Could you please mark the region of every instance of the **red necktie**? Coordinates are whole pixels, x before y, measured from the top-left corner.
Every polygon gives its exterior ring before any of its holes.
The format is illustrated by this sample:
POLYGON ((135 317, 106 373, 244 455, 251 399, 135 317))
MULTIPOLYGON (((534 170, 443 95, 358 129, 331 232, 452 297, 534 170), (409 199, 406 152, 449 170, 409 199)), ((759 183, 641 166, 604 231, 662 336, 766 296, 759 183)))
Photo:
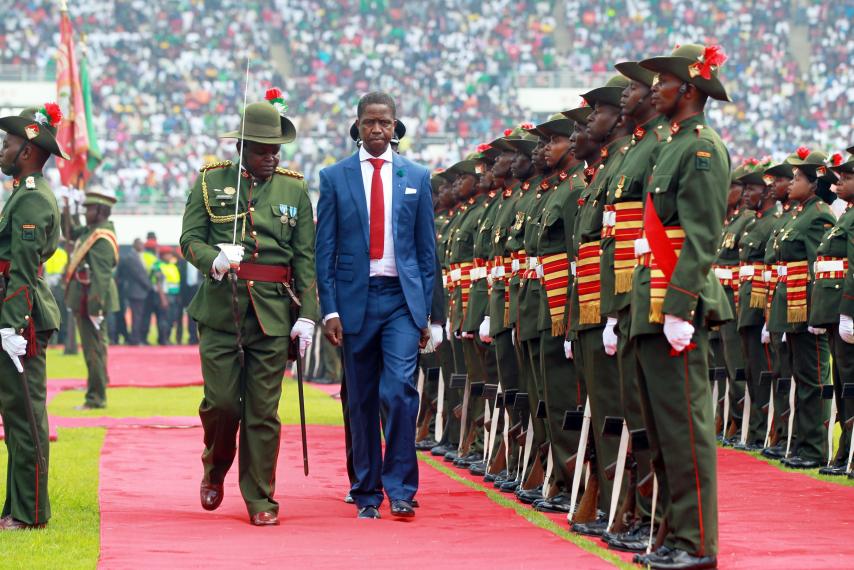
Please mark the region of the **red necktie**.
POLYGON ((369 231, 369 249, 370 259, 381 259, 383 256, 384 244, 384 205, 383 186, 381 176, 381 169, 386 161, 380 158, 372 158, 368 161, 374 166, 371 187, 370 214, 369 231))

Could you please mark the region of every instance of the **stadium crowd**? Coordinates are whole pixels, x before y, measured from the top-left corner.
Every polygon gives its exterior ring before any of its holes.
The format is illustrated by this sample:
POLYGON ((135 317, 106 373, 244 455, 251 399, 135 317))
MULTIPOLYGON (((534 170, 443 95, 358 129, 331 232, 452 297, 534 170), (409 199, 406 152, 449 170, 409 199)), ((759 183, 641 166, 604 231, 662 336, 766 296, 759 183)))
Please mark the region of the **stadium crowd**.
MULTIPOLYGON (((234 110, 242 102, 246 56, 252 54, 252 94, 257 97, 267 86, 281 86, 302 136, 299 144, 285 148, 283 161, 315 180, 318 170, 353 149, 347 133, 355 99, 368 88, 400 90, 401 114, 410 131, 403 149, 420 161, 438 165, 444 155, 456 155, 518 120, 540 120, 522 109, 515 89, 517 74, 606 71, 607 63, 667 51, 682 41, 721 42, 730 58, 724 80, 737 96, 733 104, 713 106, 710 115, 737 161, 749 155, 784 154, 794 140, 809 140, 824 148, 835 148, 851 138, 850 110, 854 91, 849 63, 854 48, 849 37, 854 7, 838 9, 818 2, 798 3, 782 0, 696 4, 676 1, 618 0, 592 4, 566 0, 563 7, 551 2, 447 0, 414 3, 386 0, 192 0, 158 1, 76 0, 70 9, 77 36, 85 36, 100 143, 106 158, 99 171, 98 183, 116 190, 120 203, 137 211, 170 202, 178 212, 198 166, 214 155, 228 154, 213 135, 234 127, 234 110), (443 144, 445 152, 425 152, 424 138, 443 144), (558 7, 566 11, 565 24, 556 22, 558 7)), ((14 0, 0 27, 0 64, 51 72, 56 62, 41 46, 58 43, 58 14, 54 0, 14 0)))

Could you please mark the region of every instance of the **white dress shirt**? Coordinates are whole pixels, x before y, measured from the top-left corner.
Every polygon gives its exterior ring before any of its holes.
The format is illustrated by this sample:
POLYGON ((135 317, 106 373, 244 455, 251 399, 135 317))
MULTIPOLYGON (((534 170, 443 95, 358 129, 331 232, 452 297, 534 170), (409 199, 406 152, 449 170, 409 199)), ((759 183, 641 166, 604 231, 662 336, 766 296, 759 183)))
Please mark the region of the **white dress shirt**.
MULTIPOLYGON (((393 183, 392 170, 393 152, 389 144, 386 150, 379 158, 385 161, 380 173, 383 187, 384 211, 384 245, 382 259, 370 259, 370 277, 398 277, 394 254, 392 214, 392 199, 393 183)), ((374 167, 369 159, 375 158, 362 147, 359 148, 359 156, 368 213, 369 229, 372 214, 371 209, 371 190, 374 171, 374 167)))

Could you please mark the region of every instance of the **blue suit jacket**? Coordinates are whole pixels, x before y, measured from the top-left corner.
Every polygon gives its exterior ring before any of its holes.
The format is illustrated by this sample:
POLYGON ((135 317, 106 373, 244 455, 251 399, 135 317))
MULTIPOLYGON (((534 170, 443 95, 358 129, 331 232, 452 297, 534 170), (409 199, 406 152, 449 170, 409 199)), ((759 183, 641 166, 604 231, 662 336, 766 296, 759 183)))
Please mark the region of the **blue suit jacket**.
MULTIPOLYGON (((362 328, 367 300, 369 276, 369 234, 368 211, 358 152, 350 157, 320 171, 320 196, 317 207, 316 257, 317 283, 322 314, 339 313, 345 334, 357 334, 362 328)), ((432 192, 429 170, 394 153, 392 168, 392 224, 396 266, 404 295, 414 323, 420 329, 427 326, 435 277, 435 242, 432 192)))

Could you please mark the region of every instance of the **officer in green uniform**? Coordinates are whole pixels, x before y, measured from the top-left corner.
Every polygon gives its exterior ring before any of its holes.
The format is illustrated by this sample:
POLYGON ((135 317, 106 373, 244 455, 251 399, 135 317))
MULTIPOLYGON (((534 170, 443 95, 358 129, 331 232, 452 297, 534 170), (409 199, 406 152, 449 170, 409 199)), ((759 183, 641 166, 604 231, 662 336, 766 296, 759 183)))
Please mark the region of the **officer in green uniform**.
POLYGON ((620 100, 630 80, 622 75, 615 75, 603 86, 582 95, 594 110, 587 120, 585 133, 595 151, 591 163, 595 168, 586 188, 581 195, 573 245, 576 270, 576 277, 572 291, 573 315, 573 328, 576 338, 573 352, 589 397, 593 440, 596 456, 596 471, 599 483, 598 505, 603 514, 594 521, 573 523, 572 528, 577 533, 599 536, 607 530, 612 491, 612 481, 605 476, 605 469, 617 459, 618 443, 616 439, 603 437, 602 429, 606 416, 618 417, 622 415, 616 346, 610 346, 606 352, 604 344, 604 331, 608 323, 601 310, 601 291, 602 287, 600 254, 602 236, 611 230, 603 224, 609 185, 629 149, 633 124, 630 118, 622 115, 620 100))
POLYGON ((776 243, 777 283, 772 301, 768 329, 772 332, 785 333, 791 359, 792 375, 796 390, 795 423, 798 435, 797 444, 782 461, 789 467, 809 469, 818 467, 826 458, 826 440, 823 422, 828 419, 829 403, 821 398, 822 386, 831 384, 830 355, 827 335, 824 329, 809 325, 812 283, 818 247, 824 234, 837 222, 823 198, 832 201, 832 194, 827 186, 822 198, 818 194, 820 188, 818 168, 826 169, 824 152, 813 151, 803 159, 792 159, 794 177, 790 186, 790 198, 798 204, 776 243))
MULTIPOLYGON (((772 420, 772 430, 769 436, 768 445, 760 452, 768 458, 779 459, 785 455, 787 442, 784 436, 788 427, 786 419, 789 396, 786 385, 791 382, 791 359, 789 353, 789 345, 785 341, 784 333, 769 331, 770 307, 777 281, 776 270, 776 245, 792 215, 792 202, 789 198, 789 191, 793 173, 790 161, 799 157, 797 151, 782 162, 765 170, 765 175, 773 177, 772 188, 779 209, 773 214, 774 220, 769 238, 765 245, 764 270, 767 293, 767 301, 765 309, 765 322, 761 335, 761 343, 769 345, 771 353, 774 409, 772 420)), ((809 149, 803 148, 798 150, 806 157, 809 153, 809 149)), ((797 437, 793 432, 793 440, 797 437)))
POLYGON ((492 468, 486 479, 499 486, 509 480, 513 480, 518 469, 519 447, 515 437, 521 430, 520 417, 515 407, 515 396, 520 390, 519 364, 513 342, 513 333, 510 327, 509 283, 512 273, 512 253, 508 246, 509 236, 516 222, 517 203, 524 194, 522 187, 524 183, 533 173, 531 154, 540 139, 518 127, 505 136, 504 152, 512 156, 509 179, 501 198, 500 209, 493 223, 492 246, 492 288, 490 294, 489 309, 488 334, 495 348, 499 382, 502 391, 507 423, 506 429, 498 434, 504 445, 502 457, 500 445, 494 448, 494 459, 492 468), (495 464, 504 465, 504 469, 494 470, 495 464))
POLYGON ((572 229, 576 222, 579 197, 584 188, 583 163, 574 153, 575 137, 579 136, 574 121, 558 113, 554 118, 538 126, 537 130, 548 138, 543 154, 548 167, 556 174, 551 181, 552 188, 541 190, 542 211, 536 222, 537 234, 528 254, 536 256, 536 278, 529 286, 538 285, 541 291, 537 317, 537 326, 539 334, 539 354, 534 356, 538 368, 537 373, 542 380, 545 411, 545 423, 552 463, 552 480, 544 481, 543 500, 533 503, 538 511, 568 513, 571 505, 570 494, 571 479, 566 465, 578 446, 579 432, 563 430, 564 412, 583 406, 585 395, 579 381, 575 363, 567 358, 564 345, 569 321, 569 290, 573 282, 572 269, 573 238, 572 229))
POLYGON ((0 531, 44 527, 51 515, 48 487, 49 433, 46 406, 46 347, 51 335, 59 328, 60 314, 47 283, 39 274, 40 266, 52 256, 57 247, 60 234, 60 213, 54 196, 42 173, 45 164, 52 154, 68 159, 54 137, 62 116, 56 103, 48 103, 41 107, 24 109, 20 115, 0 118, 0 129, 6 133, 0 151, 0 171, 13 178, 13 190, 0 215, 0 333, 3 351, 8 355, 0 359, 0 408, 8 453, 6 492, 0 523, 0 531))
MULTIPOLYGON (((628 61, 615 64, 616 69, 630 80, 630 84, 623 92, 621 100, 622 113, 631 118, 635 125, 625 156, 610 178, 603 220, 603 234, 601 248, 601 313, 608 318, 602 331, 603 347, 608 352, 616 350, 620 383, 621 416, 625 419, 629 430, 636 433, 645 428, 637 382, 634 342, 629 342, 631 277, 637 262, 634 253, 634 241, 641 236, 642 227, 643 189, 652 172, 654 154, 658 145, 665 137, 662 133, 666 122, 651 103, 651 89, 655 74, 641 67, 637 62, 628 61)), ((635 520, 617 520, 615 527, 601 537, 612 548, 625 551, 639 552, 646 549, 650 529, 651 501, 637 490, 634 499, 636 513, 625 513, 629 517, 634 515, 635 520)), ((631 448, 636 466, 635 481, 645 480, 650 474, 650 458, 648 450, 631 448)), ((659 479, 659 497, 666 497, 662 475, 659 479)))
MULTIPOLYGON (((730 190, 727 199, 728 216, 725 221, 713 269, 724 290, 732 313, 737 315, 739 250, 740 240, 746 227, 753 220, 754 212, 748 208, 742 208, 744 185, 740 178, 746 166, 742 165, 734 170, 731 176, 730 190)), ((742 414, 740 410, 744 403, 745 386, 742 380, 745 375, 745 360, 735 319, 721 325, 719 331, 723 360, 727 373, 727 388, 729 392, 731 418, 722 418, 732 422, 723 424, 723 444, 728 445, 735 443, 742 414)))
POLYGON ((235 438, 240 427, 239 484, 253 525, 278 525, 278 503, 274 500, 276 462, 279 448, 280 428, 278 408, 290 339, 298 337, 300 353, 311 343, 318 308, 315 279, 313 211, 302 174, 277 167, 280 145, 294 141, 297 131, 284 115, 285 105, 278 96, 246 107, 241 130, 224 134, 221 138, 236 138, 242 165, 226 161, 204 166, 187 199, 180 243, 188 261, 206 276, 187 313, 199 323, 200 351, 205 386, 200 411, 204 432, 203 477, 200 489, 201 504, 207 510, 215 510, 223 499, 223 481, 236 452, 235 438), (231 246, 236 211, 237 243, 231 246))
POLYGON ((106 388, 109 382, 107 363, 109 339, 105 316, 119 309, 118 294, 113 272, 118 262, 119 252, 114 226, 109 217, 116 198, 109 191, 93 190, 86 194, 84 202, 86 226, 79 226, 74 219, 71 220, 72 234, 70 238, 76 242, 66 270, 66 301, 73 311, 77 322, 87 370, 87 388, 84 403, 76 409, 82 410, 104 408, 106 404, 106 388))
POLYGON ((827 466, 820 468, 819 473, 827 475, 845 475, 852 428, 845 423, 854 415, 854 406, 842 399, 842 387, 844 382, 854 380, 854 337, 851 333, 851 315, 845 316, 842 306, 844 281, 851 274, 849 252, 854 252, 854 190, 854 158, 843 163, 840 153, 829 159, 825 174, 821 175, 824 184, 836 183, 836 196, 847 203, 846 210, 831 229, 824 235, 818 248, 811 302, 810 326, 826 329, 832 354, 833 382, 839 420, 843 428, 835 456, 827 466))
MULTIPOLYGON (((840 359, 840 373, 844 370, 849 370, 849 377, 837 376, 841 379, 854 378, 854 372, 850 367, 854 353, 854 307, 854 225, 850 223, 844 227, 848 238, 846 256, 848 267, 842 286, 842 297, 839 307, 838 333, 840 342, 836 342, 839 352, 845 352, 844 360, 841 356, 834 356, 840 359)), ((843 199, 847 200, 849 204, 847 212, 851 211, 852 196, 854 196, 854 145, 847 149, 849 154, 848 161, 832 168, 839 176, 837 184, 837 194, 843 199)), ((849 400, 840 407, 840 417, 850 419, 854 414, 854 404, 849 400)), ((848 425, 840 440, 840 449, 846 441, 850 447, 850 438, 854 437, 852 433, 852 426, 848 425)), ((854 479, 854 471, 848 473, 849 478, 854 479)), ((850 221, 850 215, 846 215, 850 221)))
POLYGON ((665 513, 667 532, 661 547, 649 555, 636 555, 635 561, 656 568, 714 568, 718 548, 716 470, 716 449, 710 385, 708 379, 708 327, 733 318, 719 282, 711 271, 715 248, 722 229, 730 168, 729 153, 717 133, 706 125, 704 111, 708 97, 728 101, 727 93, 718 78, 718 67, 725 59, 719 47, 688 44, 676 48, 671 55, 642 60, 639 65, 658 74, 651 101, 670 123, 668 137, 661 143, 645 198, 644 235, 636 244, 635 252, 641 260, 633 276, 631 334, 636 344, 639 383, 647 430, 658 472, 663 472, 671 500, 665 513))
MULTIPOLYGON (((521 193, 514 206, 513 222, 507 233, 506 246, 511 258, 511 273, 505 287, 509 288, 509 294, 506 298, 505 317, 505 326, 511 327, 511 341, 515 349, 519 374, 519 388, 514 401, 514 406, 518 410, 519 430, 518 440, 520 444, 531 434, 532 448, 536 449, 545 439, 543 421, 522 406, 517 405, 517 401, 527 399, 530 409, 532 401, 535 409, 538 401, 529 354, 520 334, 522 325, 526 324, 526 333, 533 336, 534 332, 528 332, 528 328, 537 328, 533 318, 522 319, 522 315, 531 315, 530 311, 523 308, 524 290, 528 280, 526 244, 525 238, 532 211, 538 202, 537 197, 541 183, 546 175, 546 166, 543 156, 544 140, 535 134, 531 127, 522 130, 537 137, 537 144, 531 152, 532 171, 531 176, 523 181, 520 189, 521 193)), ((515 492, 521 490, 526 479, 527 471, 524 457, 520 457, 518 476, 514 473, 510 473, 507 480, 500 483, 499 489, 503 492, 515 492)))
POLYGON ((758 163, 748 166, 738 179, 744 186, 744 206, 755 214, 746 225, 739 240, 739 255, 740 267, 738 272, 739 302, 737 308, 737 324, 745 361, 745 377, 751 404, 748 430, 744 444, 735 445, 736 449, 755 451, 764 447, 767 423, 767 414, 764 410, 769 403, 773 382, 762 383, 762 374, 770 375, 773 366, 770 349, 767 343, 762 344, 762 330, 765 323, 765 309, 767 302, 767 285, 764 274, 765 268, 764 262, 765 248, 776 221, 774 215, 776 207, 775 198, 769 183, 774 178, 764 173, 770 165, 758 163))

